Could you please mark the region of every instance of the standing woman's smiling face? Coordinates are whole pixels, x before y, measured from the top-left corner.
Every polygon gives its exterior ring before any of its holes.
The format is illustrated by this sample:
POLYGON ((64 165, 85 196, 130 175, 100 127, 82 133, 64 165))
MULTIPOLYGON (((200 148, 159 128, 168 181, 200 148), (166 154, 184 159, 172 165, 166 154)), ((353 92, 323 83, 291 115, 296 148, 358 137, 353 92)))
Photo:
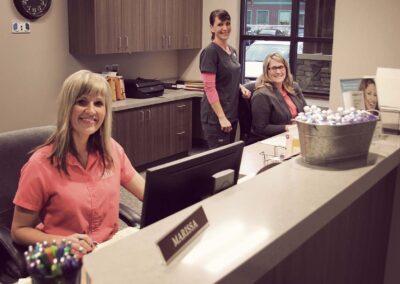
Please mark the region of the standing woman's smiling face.
POLYGON ((104 96, 101 94, 84 94, 76 99, 76 101, 72 108, 71 115, 71 121, 72 131, 74 136, 76 135, 80 137, 88 137, 96 132, 100 127, 104 121, 106 113, 105 100, 104 96))
POLYGON ((215 39, 217 39, 221 41, 227 41, 229 38, 231 31, 231 24, 230 20, 222 21, 218 18, 220 17, 216 17, 214 23, 211 27, 211 31, 215 34, 215 39))

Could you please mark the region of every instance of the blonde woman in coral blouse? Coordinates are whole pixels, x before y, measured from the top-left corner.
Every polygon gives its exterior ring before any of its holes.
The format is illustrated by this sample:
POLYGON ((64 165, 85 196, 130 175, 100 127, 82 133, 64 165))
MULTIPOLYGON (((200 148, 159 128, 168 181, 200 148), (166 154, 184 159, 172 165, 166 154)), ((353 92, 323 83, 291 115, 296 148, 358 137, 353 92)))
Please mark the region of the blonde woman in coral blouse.
POLYGON ((111 136, 111 91, 108 83, 102 76, 85 70, 81 70, 69 76, 65 81, 61 89, 57 128, 45 144, 37 148, 22 169, 18 189, 14 200, 15 208, 11 231, 13 240, 18 244, 27 245, 39 242, 65 239, 71 241, 73 250, 82 254, 92 251, 96 244, 110 239, 118 230, 118 219, 120 192, 121 185, 141 200, 144 192, 144 180, 132 166, 122 147, 111 136))

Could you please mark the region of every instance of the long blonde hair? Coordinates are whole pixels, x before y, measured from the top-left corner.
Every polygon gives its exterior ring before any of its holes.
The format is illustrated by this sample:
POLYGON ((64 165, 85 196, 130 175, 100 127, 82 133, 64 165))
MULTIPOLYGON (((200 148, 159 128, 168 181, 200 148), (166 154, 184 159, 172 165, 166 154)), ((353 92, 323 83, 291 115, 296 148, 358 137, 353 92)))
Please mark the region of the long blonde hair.
POLYGON ((86 94, 100 94, 104 96, 106 113, 104 120, 98 131, 90 136, 87 146, 87 151, 92 152, 96 151, 101 155, 103 166, 103 172, 107 168, 111 168, 113 164, 111 153, 112 110, 111 88, 103 76, 91 72, 87 70, 80 70, 70 75, 64 82, 59 95, 59 107, 57 123, 57 127, 55 131, 46 142, 43 146, 53 144, 53 148, 49 158, 51 164, 56 166, 59 171, 63 171, 68 176, 67 163, 66 163, 68 152, 77 157, 77 152, 72 137, 71 115, 72 109, 79 97, 86 94))
POLYGON ((264 60, 263 65, 263 73, 257 78, 256 83, 256 89, 260 88, 264 86, 272 90, 274 86, 272 79, 268 76, 268 72, 269 64, 272 60, 274 60, 283 64, 286 70, 286 77, 283 82, 283 86, 285 90, 289 93, 293 95, 297 95, 296 94, 293 87, 293 77, 290 71, 290 69, 289 65, 287 61, 281 54, 276 52, 276 53, 269 54, 264 60))

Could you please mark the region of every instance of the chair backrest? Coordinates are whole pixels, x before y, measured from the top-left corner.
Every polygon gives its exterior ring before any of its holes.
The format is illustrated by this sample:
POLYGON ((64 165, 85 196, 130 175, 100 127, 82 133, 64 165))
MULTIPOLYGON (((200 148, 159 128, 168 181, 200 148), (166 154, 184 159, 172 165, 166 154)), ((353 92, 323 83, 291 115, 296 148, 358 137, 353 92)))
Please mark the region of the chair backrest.
MULTIPOLYGON (((248 142, 248 141, 251 134, 251 125, 252 119, 251 106, 250 99, 247 99, 243 98, 240 94, 239 99, 239 107, 238 114, 239 118, 240 134, 240 139, 244 141, 247 146, 248 142)), ((245 84, 243 85, 252 93, 253 93, 255 89, 255 83, 256 82, 252 81, 245 84)))
POLYGON ((12 202, 16 192, 20 175, 20 171, 22 167, 28 160, 30 151, 41 144, 43 144, 55 129, 55 126, 44 126, 1 133, 0 134, 0 226, 5 226, 9 229, 12 221, 14 206, 12 202))

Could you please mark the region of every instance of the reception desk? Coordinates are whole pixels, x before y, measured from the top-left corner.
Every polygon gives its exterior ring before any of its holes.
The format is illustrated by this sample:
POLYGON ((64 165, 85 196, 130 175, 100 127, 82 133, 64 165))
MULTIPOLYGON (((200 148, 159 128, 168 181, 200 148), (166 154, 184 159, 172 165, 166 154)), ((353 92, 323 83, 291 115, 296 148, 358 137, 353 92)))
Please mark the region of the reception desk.
POLYGON ((335 164, 328 167, 311 166, 303 163, 299 155, 252 178, 107 246, 84 257, 84 268, 93 283, 256 283, 384 283, 393 283, 398 275, 399 246, 400 208, 400 136, 386 136, 372 143, 368 159, 335 164), (201 205, 209 221, 208 227, 170 263, 165 263, 156 244, 165 234, 201 205))

